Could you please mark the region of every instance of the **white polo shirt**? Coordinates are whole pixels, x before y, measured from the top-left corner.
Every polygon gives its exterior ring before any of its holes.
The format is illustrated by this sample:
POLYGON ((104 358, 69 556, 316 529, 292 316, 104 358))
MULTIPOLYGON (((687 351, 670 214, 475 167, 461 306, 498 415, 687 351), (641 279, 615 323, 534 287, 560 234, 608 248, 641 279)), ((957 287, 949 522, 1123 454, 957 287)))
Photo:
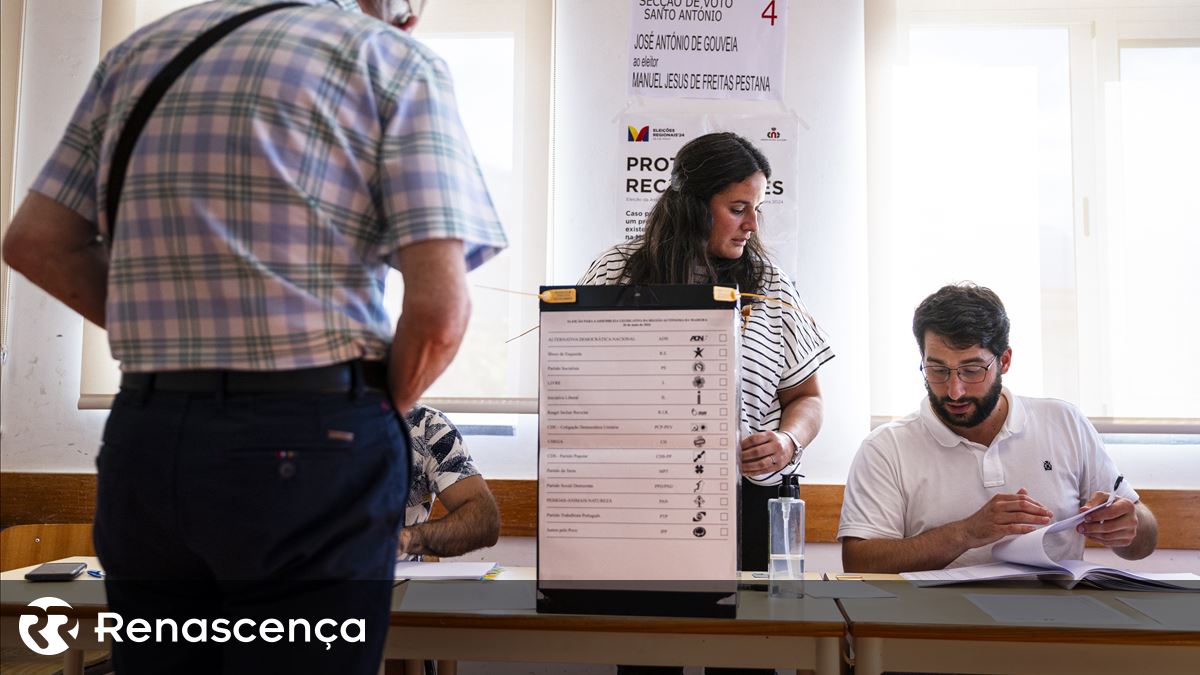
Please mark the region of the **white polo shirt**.
MULTIPOLYGON (((1090 422, 1073 405, 1054 399, 1015 397, 1005 388, 1002 392, 1009 402, 1009 413, 1001 430, 987 448, 961 437, 938 418, 927 398, 923 400, 919 411, 903 419, 877 428, 864 440, 852 464, 845 491, 838 538, 887 539, 908 538, 972 515, 996 493, 1016 493, 1021 487, 1054 514, 1054 521, 1075 515, 1095 491, 1111 491, 1119 473, 1090 422)), ((1053 559, 1081 559, 1085 538, 1074 530, 1047 538, 1048 551, 1053 559)), ((953 567, 991 562, 991 544, 967 551, 948 566, 953 567)), ((1125 480, 1118 489, 1118 495, 1138 502, 1137 494, 1125 480)))

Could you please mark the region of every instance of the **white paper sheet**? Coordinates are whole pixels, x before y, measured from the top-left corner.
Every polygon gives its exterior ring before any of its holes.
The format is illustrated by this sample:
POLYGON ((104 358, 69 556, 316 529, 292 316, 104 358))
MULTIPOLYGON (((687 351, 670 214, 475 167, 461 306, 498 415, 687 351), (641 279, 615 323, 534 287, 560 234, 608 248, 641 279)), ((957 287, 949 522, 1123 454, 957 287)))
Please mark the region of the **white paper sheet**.
POLYGON ((540 330, 538 576, 541 581, 659 580, 678 581, 735 579, 737 565, 739 460, 739 318, 732 309, 680 309, 645 307, 638 309, 578 309, 542 313, 540 330))
POLYGON ((495 567, 496 563, 492 562, 432 562, 410 561, 397 561, 395 567, 395 579, 450 580, 480 580, 495 567))
POLYGON ((1057 563, 1046 554, 1044 540, 1047 535, 1075 528, 1088 514, 1112 504, 1115 500, 1115 491, 1107 501, 1083 512, 1022 535, 1014 535, 1000 541, 993 547, 992 554, 995 559, 1042 567, 1056 567, 1057 563))
POLYGON ((1060 595, 966 594, 965 597, 999 623, 1014 624, 1047 624, 1101 626, 1135 625, 1139 623, 1136 619, 1127 616, 1092 597, 1081 595, 1060 595))
POLYGON ((1031 576, 1047 572, 1048 570, 1017 564, 999 562, 995 563, 946 569, 901 573, 902 577, 918 586, 933 586, 947 584, 1006 579, 1031 576))

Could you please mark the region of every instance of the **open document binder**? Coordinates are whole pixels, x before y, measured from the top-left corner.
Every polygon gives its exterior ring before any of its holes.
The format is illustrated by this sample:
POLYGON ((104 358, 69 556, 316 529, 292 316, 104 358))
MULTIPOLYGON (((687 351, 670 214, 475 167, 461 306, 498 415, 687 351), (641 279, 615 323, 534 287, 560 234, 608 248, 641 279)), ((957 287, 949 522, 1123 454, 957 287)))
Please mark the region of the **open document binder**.
POLYGON ((642 614, 684 616, 731 616, 735 614, 738 560, 740 373, 737 289, 702 285, 542 287, 540 329, 538 501, 538 610, 545 612, 642 614))
POLYGON ((933 586, 969 582, 1021 578, 1035 575, 1070 589, 1082 581, 1104 589, 1133 591, 1146 590, 1183 590, 1200 591, 1200 576, 1190 573, 1140 573, 1077 560, 1054 560, 1048 555, 1045 541, 1046 537, 1071 531, 1091 512, 1109 506, 1116 498, 1115 492, 1108 501, 1076 515, 1024 534, 1007 537, 993 547, 992 554, 998 562, 947 569, 905 573, 901 576, 918 586, 933 586))

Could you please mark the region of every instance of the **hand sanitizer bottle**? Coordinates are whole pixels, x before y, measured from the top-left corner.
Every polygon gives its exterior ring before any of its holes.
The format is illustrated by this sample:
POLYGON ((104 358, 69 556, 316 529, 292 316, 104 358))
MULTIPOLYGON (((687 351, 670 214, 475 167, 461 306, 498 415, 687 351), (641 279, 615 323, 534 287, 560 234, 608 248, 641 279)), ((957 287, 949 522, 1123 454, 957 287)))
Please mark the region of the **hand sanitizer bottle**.
POLYGON ((770 597, 793 598, 803 597, 804 554, 805 536, 805 502, 799 498, 798 475, 789 475, 784 477, 779 489, 779 496, 768 501, 770 532, 769 571, 769 593, 770 597))

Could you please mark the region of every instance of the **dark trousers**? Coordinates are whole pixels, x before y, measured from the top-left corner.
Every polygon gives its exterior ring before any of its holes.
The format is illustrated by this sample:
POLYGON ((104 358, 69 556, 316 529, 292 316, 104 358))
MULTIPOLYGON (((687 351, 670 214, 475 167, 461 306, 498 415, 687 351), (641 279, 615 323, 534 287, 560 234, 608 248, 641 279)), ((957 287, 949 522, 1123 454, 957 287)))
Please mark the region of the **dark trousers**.
POLYGON ((407 498, 409 467, 407 430, 385 395, 371 390, 359 394, 233 394, 122 390, 115 400, 98 460, 98 500, 94 533, 96 548, 105 571, 109 607, 127 624, 141 618, 150 625, 149 640, 113 642, 114 668, 121 673, 376 673, 388 627, 397 536, 407 498))
POLYGON ((764 571, 768 569, 769 547, 769 531, 768 500, 778 497, 779 486, 762 486, 754 484, 744 478, 741 485, 740 546, 740 569, 747 571, 764 571))

